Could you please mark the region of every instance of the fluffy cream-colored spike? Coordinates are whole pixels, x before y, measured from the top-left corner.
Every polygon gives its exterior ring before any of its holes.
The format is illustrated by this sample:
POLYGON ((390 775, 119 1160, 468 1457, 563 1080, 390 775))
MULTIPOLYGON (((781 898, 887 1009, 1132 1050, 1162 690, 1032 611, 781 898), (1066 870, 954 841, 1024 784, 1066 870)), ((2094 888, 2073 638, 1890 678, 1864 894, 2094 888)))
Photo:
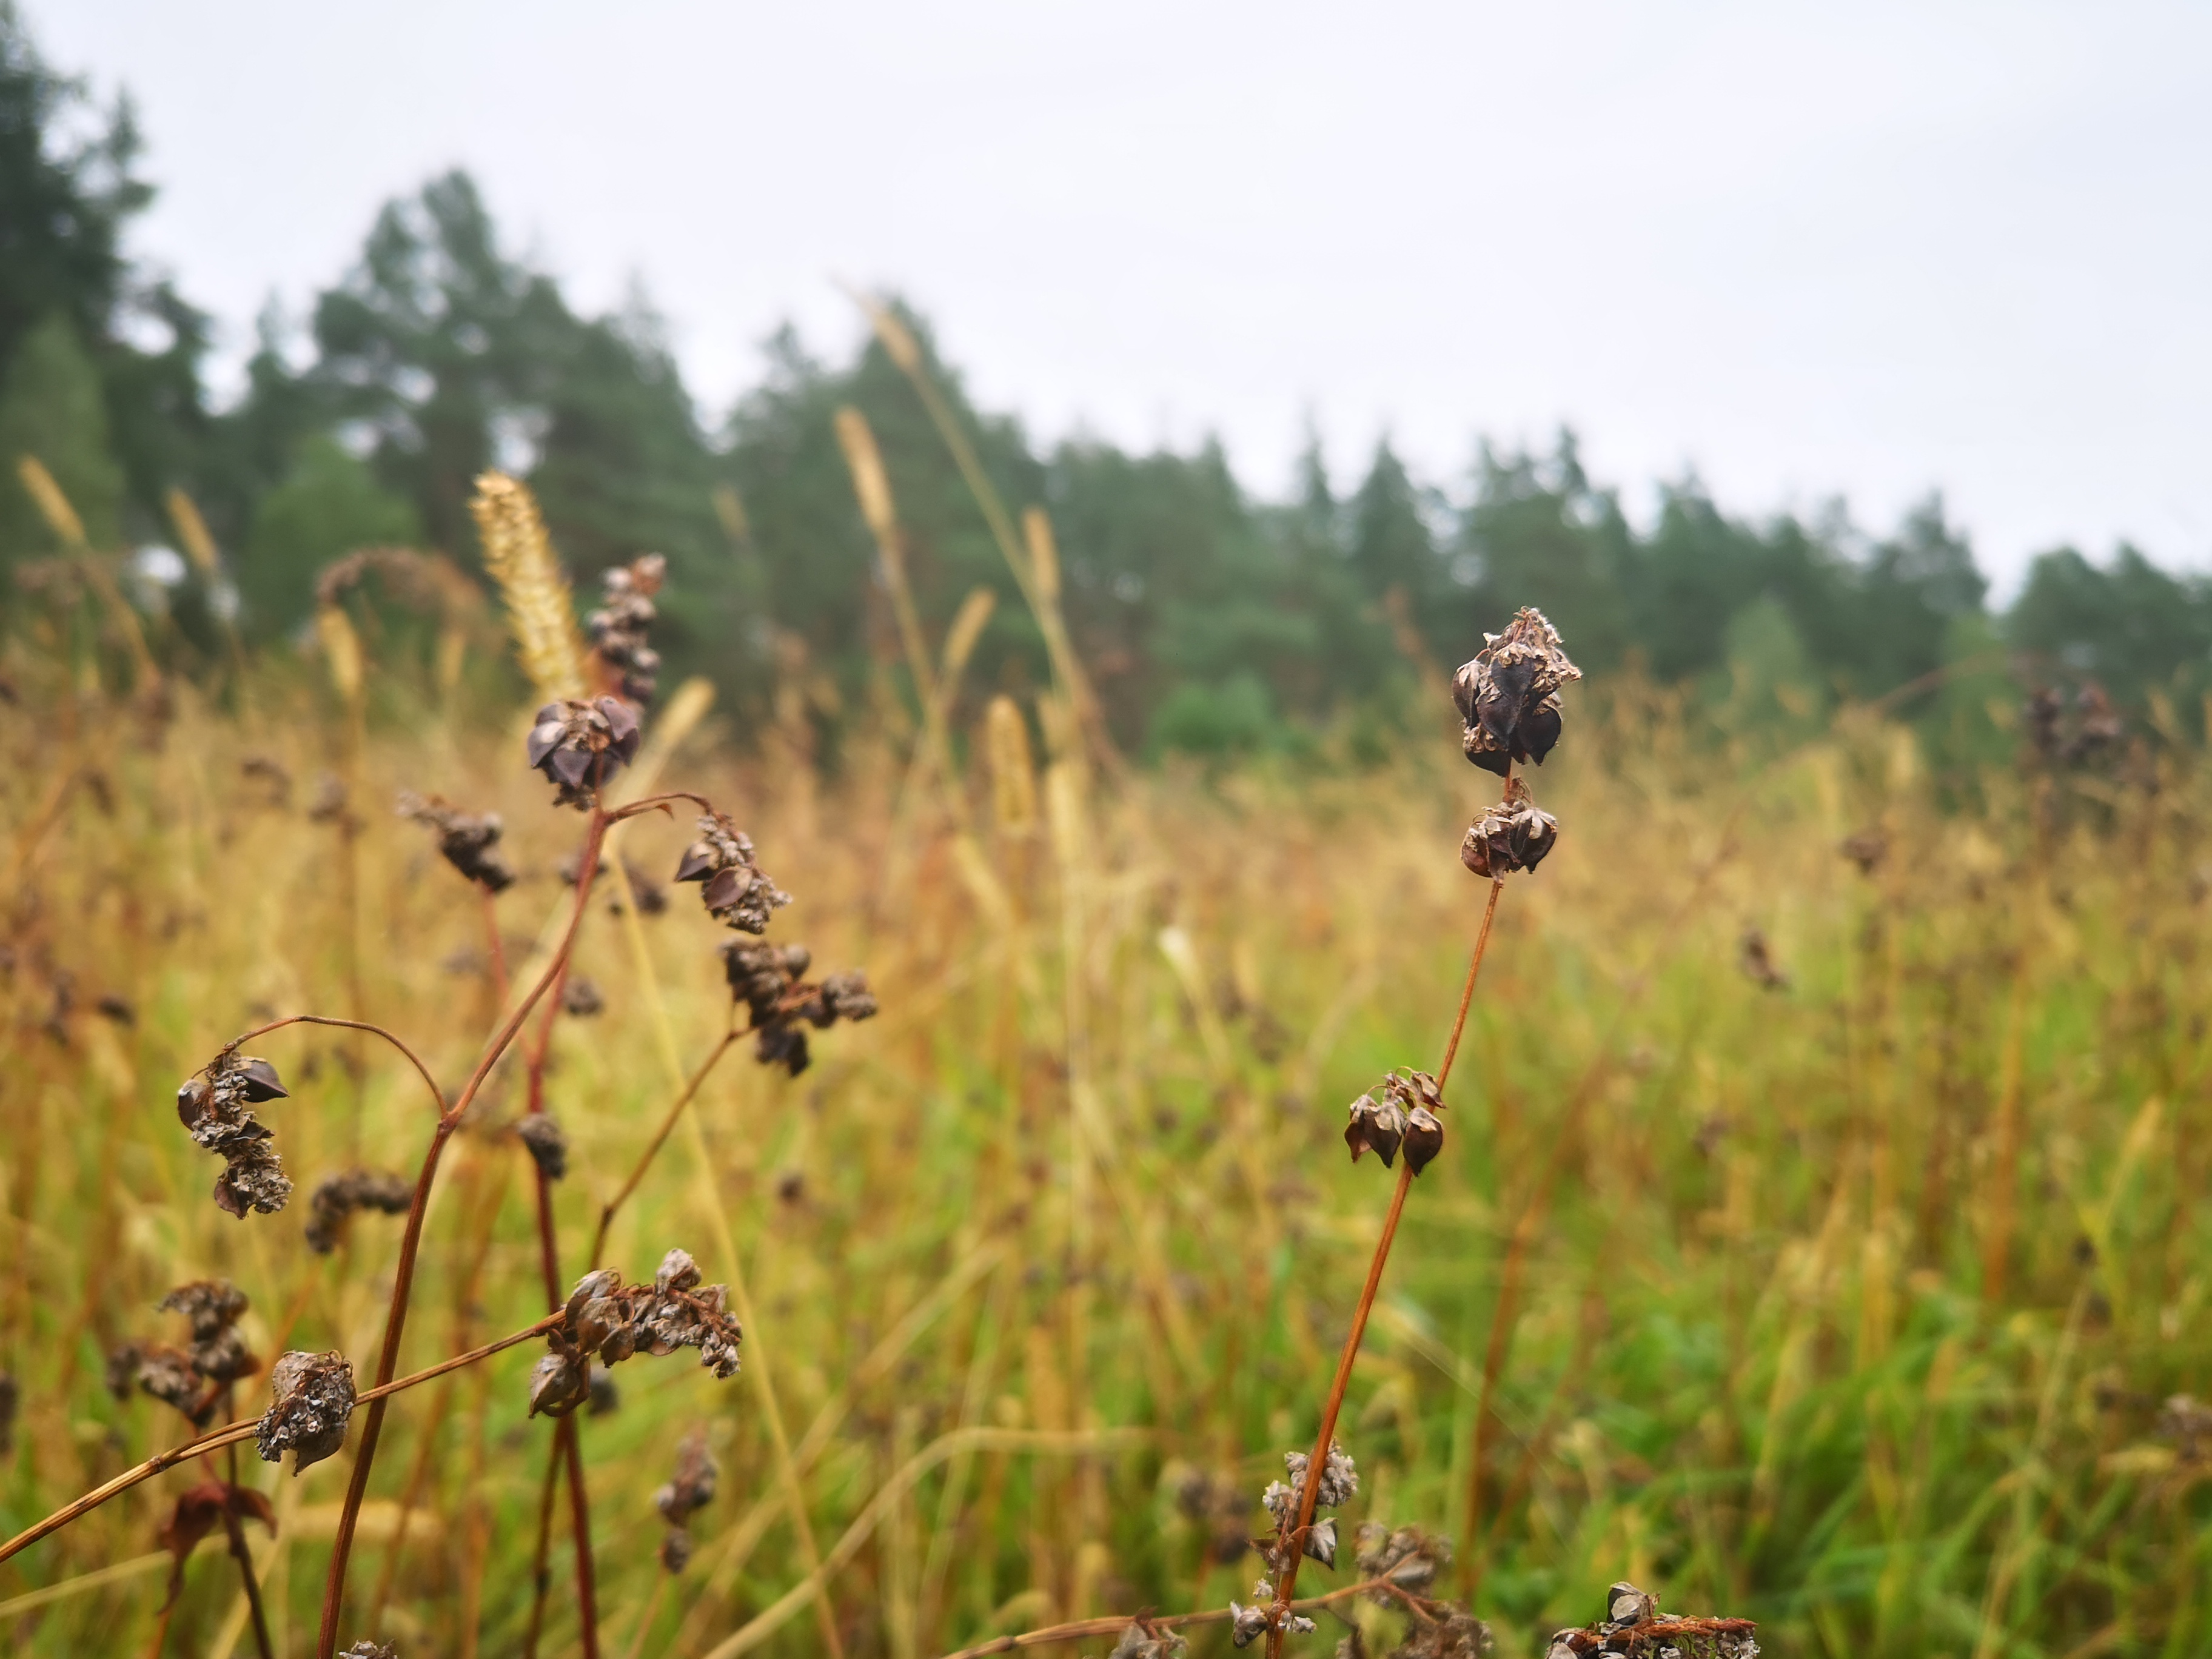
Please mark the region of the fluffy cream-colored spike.
POLYGON ((167 494, 166 503, 173 525, 189 559, 203 576, 212 578, 217 574, 218 560, 215 542, 195 501, 183 489, 172 487, 167 494))
POLYGON ((568 586, 532 492, 518 480, 495 471, 480 475, 471 505, 483 544, 485 564, 505 602, 520 662, 542 699, 581 698, 587 688, 584 652, 576 628, 568 586))
POLYGON ((75 550, 87 547, 88 538, 82 520, 50 471, 34 456, 24 454, 18 460, 18 476, 52 530, 65 545, 75 550))

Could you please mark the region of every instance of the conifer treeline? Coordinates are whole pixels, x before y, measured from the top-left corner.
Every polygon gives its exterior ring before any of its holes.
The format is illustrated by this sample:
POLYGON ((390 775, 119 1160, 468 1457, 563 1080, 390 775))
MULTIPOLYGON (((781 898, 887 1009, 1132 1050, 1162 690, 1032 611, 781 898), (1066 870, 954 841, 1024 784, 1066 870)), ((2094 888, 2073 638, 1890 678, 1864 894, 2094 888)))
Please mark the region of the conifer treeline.
MULTIPOLYGON (((1043 653, 994 543, 902 376, 873 344, 843 364, 817 361, 787 331, 772 341, 767 378, 718 422, 703 421, 650 313, 579 316, 553 279, 503 252, 487 206, 466 175, 449 174, 379 215, 354 269, 317 300, 301 340, 267 319, 242 398, 218 410, 204 382, 210 319, 124 257, 123 229, 151 197, 127 106, 82 137, 85 93, 42 63, 18 16, 0 2, 0 562, 46 552, 50 534, 12 478, 15 455, 38 453, 76 501, 96 543, 117 547, 171 541, 167 492, 190 490, 222 544, 246 637, 279 640, 306 623, 319 569, 362 544, 424 545, 475 568, 469 483, 490 464, 526 471, 578 577, 651 549, 671 561, 667 654, 675 671, 709 672, 744 707, 802 661, 821 714, 853 702, 896 654, 832 416, 850 403, 873 425, 897 496, 918 603, 939 629, 976 585, 1000 592, 969 683, 987 691, 1040 678, 1043 653)), ((1819 701, 1892 693, 1950 664, 2012 654, 2031 677, 2098 679, 2124 702, 2162 689, 2192 706, 2212 683, 2212 584, 2166 574, 2126 547, 2101 566, 2066 548, 2040 556, 2018 601, 1993 617, 1966 544, 1933 500, 1883 539, 1861 534, 1841 514, 1754 521, 1725 513, 1692 483, 1670 489, 1648 531, 1586 475, 1568 435, 1547 455, 1480 452, 1467 477, 1438 486, 1414 479, 1385 442, 1348 498, 1334 495, 1320 455, 1309 453, 1296 501, 1261 501, 1239 487, 1218 447, 1139 456, 1089 440, 1039 447, 1012 420, 975 410, 933 352, 931 364, 1004 496, 1048 508, 1060 543, 1071 620, 1119 737, 1131 747, 1245 748, 1385 697, 1418 654, 1455 662, 1519 602, 1545 607, 1595 671, 1636 659, 1659 678, 1740 684, 1747 672, 1819 701)), ((225 599, 189 575, 171 599, 185 634, 225 599)))

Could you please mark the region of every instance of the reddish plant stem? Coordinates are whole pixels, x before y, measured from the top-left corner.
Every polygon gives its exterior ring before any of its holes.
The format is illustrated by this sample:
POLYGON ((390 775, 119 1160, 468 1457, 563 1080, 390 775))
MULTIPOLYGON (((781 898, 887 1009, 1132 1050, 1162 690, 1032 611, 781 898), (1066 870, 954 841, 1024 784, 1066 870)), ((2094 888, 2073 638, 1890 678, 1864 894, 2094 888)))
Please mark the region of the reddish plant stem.
MULTIPOLYGON (((1289 1558, 1279 1571, 1268 1636, 1268 1659, 1279 1659, 1305 1537, 1313 1522, 1320 1484, 1351 1376, 1415 1172, 1409 1157, 1401 1163, 1394 1191, 1324 1407, 1316 1438, 1301 1486, 1295 1526, 1280 1533, 1281 1552, 1289 1558)), ((1492 880, 1451 1033, 1437 1077, 1439 1095, 1448 1079, 1460 1045, 1504 884, 1502 877, 1492 880)))
POLYGON ((556 1507, 556 1490, 562 1463, 556 1440, 548 1456, 538 1507, 537 1538, 532 1560, 532 1601, 529 1619, 520 1650, 521 1659, 536 1659, 550 1585, 550 1549, 552 1520, 556 1507))
MULTIPOLYGON (((227 1493, 222 1513, 230 1551, 238 1565, 260 1659, 274 1659, 274 1649, 270 1636, 262 1600, 241 1521, 229 1505, 227 1493)), ((228 1485, 235 1490, 238 1484, 237 1447, 234 1444, 226 1449, 228 1485)))
MULTIPOLYGON (((538 1553, 534 1564, 532 1611, 523 1659, 534 1659, 550 1585, 547 1553, 550 1549, 554 1465, 565 1462, 568 1475, 584 1659, 599 1659, 595 1582, 588 1523, 588 1495, 584 1486, 580 1446, 573 1417, 564 1416, 556 1421, 541 1510, 538 1553)), ((561 1012, 569 959, 567 952, 555 965, 554 982, 527 1060, 526 1116, 544 1112, 544 1076, 554 1029, 561 1012)), ((563 1306, 551 1180, 533 1161, 541 1275, 549 1310, 563 1306)), ((578 904, 582 905, 597 872, 598 849, 605 819, 595 812, 595 833, 588 840, 577 876, 578 904)))
POLYGON ((485 928, 489 965, 492 978, 494 1009, 504 1006, 510 991, 509 975, 503 941, 498 924, 495 894, 491 889, 478 884, 485 928))
POLYGON ((423 1061, 398 1036, 373 1023, 317 1014, 297 1014, 279 1018, 244 1032, 226 1046, 225 1053, 234 1051, 258 1036, 295 1024, 305 1024, 357 1030, 380 1036, 410 1061, 430 1093, 437 1110, 442 1116, 447 1109, 445 1097, 423 1061))
MULTIPOLYGON (((532 1011, 565 971, 586 906, 609 816, 595 806, 592 811, 572 912, 562 938, 547 969, 495 1035, 458 1097, 441 1115, 419 1175, 403 1234, 377 1375, 378 1386, 388 1382, 396 1370, 429 1194, 443 1151, 470 1104, 532 1011)), ((380 1395, 368 1411, 337 1525, 324 1596, 316 1659, 333 1659, 351 1547, 382 1426, 386 1404, 380 1395)))

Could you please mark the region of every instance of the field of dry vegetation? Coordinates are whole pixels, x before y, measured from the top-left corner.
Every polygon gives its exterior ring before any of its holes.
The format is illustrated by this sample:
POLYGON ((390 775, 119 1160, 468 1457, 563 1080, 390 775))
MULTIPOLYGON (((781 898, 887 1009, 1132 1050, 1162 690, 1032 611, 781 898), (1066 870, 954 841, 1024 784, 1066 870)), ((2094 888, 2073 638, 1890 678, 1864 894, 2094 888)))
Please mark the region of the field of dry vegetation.
MULTIPOLYGON (((626 821, 583 915, 542 1071, 567 1163, 550 1192, 562 1288, 598 1262, 638 1281, 685 1249, 744 1323, 740 1374, 641 1354, 562 1429, 530 1413, 538 1339, 394 1395, 359 1516, 341 1633, 419 1656, 586 1651, 568 1477, 546 1504, 556 1434, 573 1434, 587 1494, 596 1640, 606 1654, 845 1653, 910 1659, 1091 1615, 1225 1608, 1261 1573, 1261 1490, 1312 1437, 1396 1174, 1345 1156, 1346 1106, 1395 1066, 1437 1066, 1488 889, 1455 856, 1496 781, 1466 766, 1442 684, 1388 763, 1315 753, 1204 773, 1114 765, 1080 741, 1062 700, 937 735, 886 702, 825 773, 795 686, 775 721, 740 732, 691 690, 665 687, 611 801, 681 787, 731 816, 791 902, 768 938, 810 948, 811 976, 860 969, 881 1012, 810 1032, 811 1066, 761 1064, 745 1036, 710 1068, 592 1256, 600 1218, 734 1021, 715 923, 676 874, 697 809, 626 821), (705 1449, 720 1477, 672 1553, 654 1494, 705 1449), (541 1633, 532 1571, 550 1516, 541 1633)), ((1352 1532, 1370 1520, 1450 1540, 1431 1595, 1466 1600, 1510 1656, 1605 1613, 1603 1586, 1626 1578, 1679 1608, 1755 1618, 1769 1652, 1838 1656, 2186 1655, 2212 1634, 2204 1492, 2206 1325, 2206 775, 2157 735, 1962 780, 1929 775, 1911 729, 1860 711, 1802 747, 1763 746, 1671 696, 1622 678, 1568 690, 1566 740, 1532 783, 1562 830, 1542 870, 1509 879, 1455 1070, 1443 1149, 1413 1187, 1337 1430, 1360 1470, 1334 1571, 1308 1561, 1301 1595, 1358 1581, 1352 1532)), ((436 1115, 406 1058, 365 1033, 294 1024, 252 1040, 289 1093, 255 1107, 298 1190, 282 1213, 224 1214, 174 1093, 239 1034, 294 1012, 369 1020, 404 1036, 449 1098, 558 941, 586 827, 525 763, 529 707, 509 670, 398 635, 157 688, 46 623, 9 646, 1 768, 0 1392, 0 1537, 192 1433, 142 1382, 144 1350, 187 1340, 165 1291, 220 1277, 249 1299, 235 1330, 260 1364, 215 1424, 262 1413, 275 1355, 337 1351, 368 1386, 398 1265, 404 1218, 364 1206, 317 1253, 305 1236, 315 1187, 356 1167, 415 1181, 436 1115), (489 897, 393 808, 403 790, 501 814, 515 882, 489 897)), ((311 1652, 359 1431, 303 1474, 234 1452, 160 1474, 0 1562, 0 1648, 26 1655, 255 1652, 241 1575, 214 1520, 167 1605, 179 1495, 233 1479, 273 1652, 311 1652)), ((458 1121, 427 1207, 400 1375, 539 1322, 547 1307, 526 1115, 535 1018, 458 1121)), ((1401 1639, 1402 1609, 1341 1599, 1289 1651, 1382 1653, 1401 1639)), ((1188 1630, 1193 1651, 1229 1650, 1220 1623, 1188 1630)))

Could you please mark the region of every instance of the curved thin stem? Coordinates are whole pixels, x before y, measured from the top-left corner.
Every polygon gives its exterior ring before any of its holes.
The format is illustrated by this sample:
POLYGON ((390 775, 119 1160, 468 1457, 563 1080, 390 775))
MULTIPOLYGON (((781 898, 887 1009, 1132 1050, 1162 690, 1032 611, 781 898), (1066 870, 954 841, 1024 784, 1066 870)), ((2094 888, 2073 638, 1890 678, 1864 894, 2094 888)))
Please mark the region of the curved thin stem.
POLYGON ((611 825, 654 810, 666 811, 672 803, 680 800, 689 802, 712 814, 717 810, 707 798, 687 791, 671 791, 644 798, 615 809, 606 814, 606 822, 611 825))
POLYGON ((611 1224, 618 1208, 632 1195, 675 1127, 680 1116, 720 1058, 741 1035, 732 1028, 722 1037, 688 1081, 650 1139, 624 1183, 604 1206, 586 1266, 596 1267, 600 1263, 611 1224))
MULTIPOLYGON (((1313 1521, 1321 1481, 1350 1378, 1415 1172, 1410 1157, 1402 1161, 1389 1207, 1322 1415, 1320 1425, 1301 1487, 1295 1526, 1279 1533, 1279 1545, 1289 1561, 1281 1565, 1267 1646, 1269 1659, 1279 1659, 1286 1629, 1288 1607, 1304 1554, 1304 1541, 1313 1521)), ((1502 878, 1493 878, 1450 1036, 1436 1078, 1439 1096, 1455 1060, 1504 885, 1502 878)))
MULTIPOLYGON (((1133 1622, 1157 1629, 1185 1628, 1228 1622, 1231 1616, 1226 1608, 1211 1608, 1196 1612, 1156 1617, 1134 1614, 1112 1615, 1078 1620, 997 1638, 944 1656, 944 1659, 985 1659, 986 1656, 1118 1634, 1133 1622)), ((1312 1612, 1371 1591, 1405 1596, 1407 1593, 1386 1577, 1376 1577, 1343 1586, 1322 1595, 1288 1604, 1290 1612, 1312 1612)))
MULTIPOLYGON (((236 1421, 158 1454, 80 1497, 0 1546, 0 1563, 66 1526, 125 1491, 180 1463, 253 1437, 260 1419, 236 1421)), ((356 1396, 356 1406, 371 1405, 546 1333, 560 1322, 562 1315, 551 1314, 527 1328, 404 1377, 373 1387, 356 1396)))
POLYGON ((297 1014, 283 1018, 246 1031, 226 1045, 224 1052, 233 1052, 254 1038, 290 1025, 306 1024, 357 1030, 381 1037, 410 1060, 430 1093, 441 1117, 447 1111, 446 1099, 425 1064, 404 1041, 390 1030, 369 1022, 316 1014, 297 1014))
MULTIPOLYGON (((401 1242, 377 1374, 379 1386, 389 1382, 397 1367, 429 1194, 443 1150, 476 1095, 535 1006, 566 969, 586 908, 607 820, 605 812, 593 809, 583 853, 574 906, 551 963, 495 1034, 460 1092, 441 1115, 418 1176, 401 1242)), ((365 1421, 346 1496, 340 1511, 325 1590, 316 1651, 318 1659, 333 1659, 350 1550, 381 1430, 385 1407, 378 1395, 365 1421)))

